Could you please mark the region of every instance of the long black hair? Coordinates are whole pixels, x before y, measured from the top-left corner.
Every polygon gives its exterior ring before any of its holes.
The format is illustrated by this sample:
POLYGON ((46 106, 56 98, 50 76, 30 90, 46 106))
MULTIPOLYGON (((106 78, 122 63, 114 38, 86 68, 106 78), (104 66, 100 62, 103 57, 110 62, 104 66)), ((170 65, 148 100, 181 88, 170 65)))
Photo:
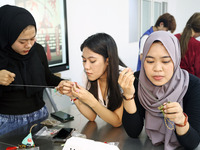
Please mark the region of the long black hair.
MULTIPOLYGON (((109 64, 107 68, 107 90, 109 102, 108 103, 108 109, 112 111, 113 111, 120 107, 122 103, 122 98, 119 85, 118 86, 119 69, 119 65, 126 67, 126 65, 119 59, 118 54, 117 46, 113 38, 109 35, 105 33, 98 33, 88 37, 82 44, 80 48, 82 52, 83 50, 83 48, 87 47, 88 48, 94 52, 99 54, 103 56, 105 62, 108 57, 108 62, 109 64)), ((89 82, 91 85, 90 89, 89 90, 95 97, 98 100, 97 80, 93 81, 89 81, 89 82)))

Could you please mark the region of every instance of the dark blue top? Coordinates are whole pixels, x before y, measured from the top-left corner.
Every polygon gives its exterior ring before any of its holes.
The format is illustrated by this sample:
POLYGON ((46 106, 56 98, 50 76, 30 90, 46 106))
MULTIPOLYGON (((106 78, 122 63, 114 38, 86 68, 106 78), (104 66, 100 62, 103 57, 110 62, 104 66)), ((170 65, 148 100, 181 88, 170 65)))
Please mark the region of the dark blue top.
POLYGON ((153 30, 153 26, 145 32, 141 37, 139 43, 139 54, 138 58, 137 71, 139 71, 141 67, 140 53, 140 46, 141 40, 144 35, 149 35, 154 32, 153 30))

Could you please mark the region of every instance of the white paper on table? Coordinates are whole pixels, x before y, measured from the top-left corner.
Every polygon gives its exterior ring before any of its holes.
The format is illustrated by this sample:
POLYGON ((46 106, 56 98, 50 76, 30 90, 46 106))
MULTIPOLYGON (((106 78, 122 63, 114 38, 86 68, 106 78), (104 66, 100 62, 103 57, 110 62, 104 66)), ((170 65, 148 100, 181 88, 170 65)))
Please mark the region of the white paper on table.
POLYGON ((98 150, 119 150, 119 148, 118 147, 114 145, 110 145, 105 143, 92 140, 82 138, 78 137, 72 137, 68 139, 67 140, 64 146, 63 150, 95 150, 93 149, 98 150))

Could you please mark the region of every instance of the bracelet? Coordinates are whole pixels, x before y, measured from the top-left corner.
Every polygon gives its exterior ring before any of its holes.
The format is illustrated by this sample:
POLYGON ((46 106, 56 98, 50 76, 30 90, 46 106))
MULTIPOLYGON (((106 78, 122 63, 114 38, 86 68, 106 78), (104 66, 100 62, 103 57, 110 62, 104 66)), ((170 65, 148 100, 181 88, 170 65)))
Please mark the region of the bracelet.
POLYGON ((73 101, 73 102, 79 99, 77 98, 72 99, 70 100, 73 101))
POLYGON ((134 94, 133 97, 127 99, 123 94, 122 92, 122 95, 123 99, 128 100, 126 101, 133 100, 135 96, 134 94))
POLYGON ((177 124, 174 125, 181 127, 184 127, 188 121, 188 117, 186 113, 183 112, 184 116, 185 116, 185 120, 183 125, 177 124))

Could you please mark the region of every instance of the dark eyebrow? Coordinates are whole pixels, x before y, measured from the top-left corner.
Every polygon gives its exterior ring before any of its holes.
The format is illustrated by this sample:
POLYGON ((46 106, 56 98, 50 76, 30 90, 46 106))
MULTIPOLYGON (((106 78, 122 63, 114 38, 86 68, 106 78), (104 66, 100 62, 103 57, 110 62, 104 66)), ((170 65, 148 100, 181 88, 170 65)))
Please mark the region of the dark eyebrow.
MULTIPOLYGON (((20 39, 18 40, 23 41, 26 40, 24 41, 30 40, 28 39, 20 39)), ((31 39, 35 38, 35 34, 32 38, 29 38, 31 39)))
POLYGON ((160 57, 163 58, 172 58, 169 56, 162 56, 164 57, 160 57))
MULTIPOLYGON (((93 58, 97 58, 93 56, 89 56, 91 57, 88 57, 88 59, 93 58)), ((83 56, 82 54, 82 58, 86 58, 83 56)))
MULTIPOLYGON (((163 58, 172 58, 169 56, 162 56, 164 57, 160 57, 163 58)), ((146 56, 146 58, 155 58, 152 56, 146 56)))
POLYGON ((151 56, 150 56, 146 56, 146 58, 155 58, 151 56))

